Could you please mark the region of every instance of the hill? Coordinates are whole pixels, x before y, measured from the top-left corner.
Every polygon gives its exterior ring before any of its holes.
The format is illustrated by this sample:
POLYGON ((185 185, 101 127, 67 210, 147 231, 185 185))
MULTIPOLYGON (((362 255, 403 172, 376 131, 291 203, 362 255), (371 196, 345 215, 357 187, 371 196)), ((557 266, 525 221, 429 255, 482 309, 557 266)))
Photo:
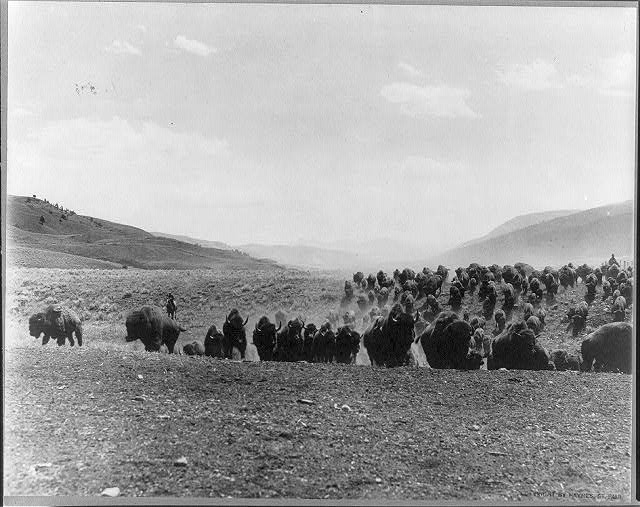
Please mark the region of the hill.
POLYGON ((509 264, 520 261, 536 267, 542 267, 546 265, 559 266, 571 261, 576 265, 585 262, 593 264, 605 261, 613 251, 618 259, 633 258, 634 252, 634 202, 630 201, 594 208, 584 211, 561 216, 476 242, 468 243, 435 256, 431 259, 432 263, 442 262, 449 266, 458 265, 466 265, 471 262, 509 264))
POLYGON ((86 259, 86 267, 96 267, 95 259, 126 266, 148 269, 186 269, 220 267, 229 266, 237 269, 280 268, 272 261, 255 259, 244 253, 228 249, 207 248, 170 238, 156 236, 139 228, 82 215, 59 208, 44 200, 22 196, 7 196, 7 226, 8 262, 28 267, 40 267, 42 263, 42 251, 47 251, 68 254, 74 257, 55 256, 57 267, 72 267, 64 262, 69 261, 75 267, 82 264, 82 259, 86 259), (31 249, 35 255, 25 255, 31 249), (36 259, 32 266, 29 259, 36 259))
POLYGON ((479 243, 485 240, 500 236, 527 227, 551 220, 557 218, 580 212, 580 210, 575 209, 573 210, 555 210, 521 215, 509 220, 495 228, 485 235, 462 244, 461 246, 468 246, 479 243))

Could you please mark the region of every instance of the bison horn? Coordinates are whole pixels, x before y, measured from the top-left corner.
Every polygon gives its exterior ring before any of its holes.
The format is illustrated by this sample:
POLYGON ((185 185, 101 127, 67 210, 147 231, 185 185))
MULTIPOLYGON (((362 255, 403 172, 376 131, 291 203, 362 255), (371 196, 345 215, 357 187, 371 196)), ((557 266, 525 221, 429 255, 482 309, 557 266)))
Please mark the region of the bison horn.
POLYGON ((419 317, 419 313, 420 312, 416 311, 416 315, 414 319, 414 324, 418 322, 420 315, 419 317))
POLYGON ((249 317, 247 317, 243 324, 243 327, 246 326, 247 323, 249 319, 249 317))
POLYGON ((230 323, 229 320, 229 316, 227 315, 226 319, 226 323, 229 324, 230 323))
POLYGON ((260 330, 259 326, 258 328, 258 323, 256 323, 255 326, 255 330, 259 332, 260 330))
POLYGON ((391 320, 395 323, 398 323, 398 319, 397 319, 393 316, 391 316, 391 320))
POLYGON ((279 321, 279 325, 277 329, 276 330, 277 333, 281 328, 282 326, 282 321, 279 321))

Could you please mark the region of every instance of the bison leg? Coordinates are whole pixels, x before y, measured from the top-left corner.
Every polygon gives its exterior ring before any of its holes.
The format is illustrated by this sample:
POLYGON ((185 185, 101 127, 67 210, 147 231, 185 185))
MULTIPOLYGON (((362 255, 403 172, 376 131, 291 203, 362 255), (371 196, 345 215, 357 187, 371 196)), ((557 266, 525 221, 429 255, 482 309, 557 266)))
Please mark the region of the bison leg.
POLYGON ((68 341, 69 339, 70 345, 70 346, 74 346, 75 344, 75 342, 73 338, 72 332, 69 332, 67 336, 68 341))
POLYGON ((80 328, 76 327, 75 334, 78 344, 78 346, 82 346, 82 331, 80 328))
POLYGON ((45 334, 42 339, 42 345, 45 345, 49 342, 50 338, 51 337, 45 334))
POLYGON ((65 342, 65 337, 63 336, 57 338, 57 342, 58 346, 63 346, 65 342))

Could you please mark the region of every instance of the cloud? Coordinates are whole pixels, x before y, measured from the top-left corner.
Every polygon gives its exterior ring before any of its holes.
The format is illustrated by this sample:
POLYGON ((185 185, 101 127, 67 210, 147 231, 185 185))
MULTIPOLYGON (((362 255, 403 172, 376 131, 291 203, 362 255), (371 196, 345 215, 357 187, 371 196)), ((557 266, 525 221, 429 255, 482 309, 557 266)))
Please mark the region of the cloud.
POLYGON ((399 68, 410 77, 418 77, 422 75, 422 72, 411 65, 405 62, 400 62, 398 65, 399 68))
POLYGON ((143 33, 147 33, 147 28, 146 26, 142 24, 138 24, 137 26, 138 30, 139 30, 143 33))
POLYGON ((470 94, 468 90, 444 86, 418 86, 414 84, 405 82, 395 82, 382 88, 380 94, 390 102, 399 105, 402 113, 413 117, 422 115, 446 118, 466 117, 471 118, 478 118, 477 114, 467 105, 466 100, 470 94))
POLYGON ((205 57, 218 51, 216 49, 196 40, 187 39, 184 35, 178 35, 174 41, 174 46, 187 52, 200 56, 205 57))
POLYGON ((559 79, 557 70, 553 64, 541 59, 537 59, 529 64, 512 64, 507 71, 498 70, 497 73, 500 80, 506 85, 525 90, 534 91, 553 89, 562 87, 562 83, 559 79))
POLYGON ((128 42, 126 41, 122 41, 115 39, 109 46, 105 47, 105 51, 116 54, 125 54, 138 55, 138 56, 142 54, 140 50, 128 42))

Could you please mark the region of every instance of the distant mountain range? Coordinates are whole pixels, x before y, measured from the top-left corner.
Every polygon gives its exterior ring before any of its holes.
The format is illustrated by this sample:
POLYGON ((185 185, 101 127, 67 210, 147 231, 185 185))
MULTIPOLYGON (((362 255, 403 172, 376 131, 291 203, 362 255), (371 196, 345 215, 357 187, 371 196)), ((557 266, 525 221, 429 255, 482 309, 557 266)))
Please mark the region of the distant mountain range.
POLYGON ((151 232, 151 234, 157 237, 161 237, 165 238, 172 239, 199 246, 208 248, 212 248, 224 250, 234 250, 234 247, 220 241, 214 241, 192 238, 188 236, 184 235, 176 235, 159 232, 151 232))
POLYGON ((594 264, 606 261, 613 252, 620 259, 632 259, 634 254, 634 203, 630 200, 624 202, 576 212, 570 210, 523 216, 515 219, 515 224, 521 226, 514 229, 514 221, 509 221, 484 237, 431 257, 431 263, 443 262, 450 266, 467 265, 471 262, 485 263, 510 264, 517 262, 525 262, 535 267, 556 266, 571 262, 577 265, 583 263, 594 264), (499 235, 500 230, 507 231, 499 235), (542 221, 535 222, 536 217, 542 221))
POLYGON ((470 246, 492 238, 504 235, 526 227, 576 213, 582 210, 555 210, 521 215, 509 220, 495 228, 485 235, 462 244, 455 248, 458 248, 470 246))

